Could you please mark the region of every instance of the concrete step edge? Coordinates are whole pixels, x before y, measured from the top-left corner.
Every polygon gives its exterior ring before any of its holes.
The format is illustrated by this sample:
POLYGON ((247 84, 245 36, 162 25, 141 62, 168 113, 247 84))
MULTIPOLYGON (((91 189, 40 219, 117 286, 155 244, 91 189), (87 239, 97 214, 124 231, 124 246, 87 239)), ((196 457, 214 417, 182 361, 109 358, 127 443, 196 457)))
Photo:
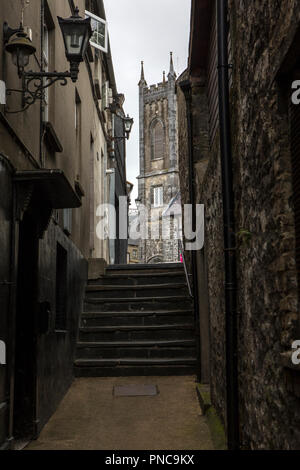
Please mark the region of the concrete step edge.
POLYGON ((108 366, 129 365, 189 365, 197 363, 197 359, 192 357, 190 358, 178 358, 150 359, 146 358, 141 359, 129 358, 103 359, 75 359, 75 367, 94 367, 106 365, 108 366))
POLYGON ((166 315, 170 316, 175 315, 173 316, 180 315, 193 316, 194 312, 191 308, 191 310, 183 309, 185 310, 170 310, 148 311, 137 311, 103 312, 83 312, 81 316, 82 319, 86 319, 91 318, 95 319, 100 318, 98 319, 109 317, 116 317, 120 316, 131 317, 136 317, 140 318, 144 316, 148 317, 151 316, 162 316, 166 315))
POLYGON ((111 302, 109 303, 118 302, 124 302, 128 303, 133 302, 160 302, 161 300, 166 301, 179 301, 181 300, 188 301, 192 302, 192 298, 191 298, 187 296, 166 296, 164 297, 139 297, 117 298, 118 297, 110 298, 85 298, 85 302, 90 303, 98 303, 111 302))
POLYGON ((170 324, 168 325, 120 325, 92 327, 79 327, 80 332, 98 332, 131 331, 152 330, 150 331, 157 330, 186 330, 184 329, 192 330, 196 329, 194 324, 170 324))
POLYGON ((139 290, 162 289, 170 289, 187 288, 187 287, 186 283, 182 283, 172 284, 168 283, 170 284, 162 284, 128 285, 103 285, 105 286, 99 285, 89 285, 86 287, 86 291, 89 292, 97 291, 102 292, 114 290, 139 290))
POLYGON ((136 340, 130 341, 108 342, 110 341, 90 342, 81 342, 83 341, 77 343, 77 348, 81 349, 86 348, 102 348, 100 347, 109 348, 132 348, 155 347, 182 347, 187 346, 192 347, 196 346, 196 341, 191 339, 187 339, 185 340, 174 340, 140 341, 136 340))
POLYGON ((120 270, 120 271, 125 270, 131 270, 133 271, 137 270, 137 271, 145 269, 146 270, 157 270, 161 269, 165 270, 170 269, 174 269, 183 270, 184 268, 182 263, 166 263, 164 264, 147 264, 125 265, 111 265, 106 268, 106 272, 120 270))

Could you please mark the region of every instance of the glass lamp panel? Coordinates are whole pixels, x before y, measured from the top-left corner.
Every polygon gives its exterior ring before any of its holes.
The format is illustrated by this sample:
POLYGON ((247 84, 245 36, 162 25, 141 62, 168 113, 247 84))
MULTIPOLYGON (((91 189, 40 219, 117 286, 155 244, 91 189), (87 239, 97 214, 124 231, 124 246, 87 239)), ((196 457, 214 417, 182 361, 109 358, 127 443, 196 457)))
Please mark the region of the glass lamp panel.
POLYGON ((21 67, 25 67, 28 65, 29 61, 29 55, 25 50, 21 48, 17 48, 15 52, 12 55, 12 60, 14 65, 17 66, 21 67))
POLYGON ((66 41, 67 53, 71 56, 76 55, 80 56, 81 55, 82 45, 84 37, 77 34, 71 34, 66 37, 66 41))

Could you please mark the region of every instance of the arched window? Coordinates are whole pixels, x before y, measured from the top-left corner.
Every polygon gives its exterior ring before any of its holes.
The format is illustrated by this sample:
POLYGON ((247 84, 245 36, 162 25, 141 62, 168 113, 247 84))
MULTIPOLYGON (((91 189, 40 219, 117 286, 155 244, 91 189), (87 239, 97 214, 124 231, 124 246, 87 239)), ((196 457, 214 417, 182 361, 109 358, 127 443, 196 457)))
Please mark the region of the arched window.
POLYGON ((160 159, 164 158, 165 154, 165 137, 164 128, 162 122, 158 120, 156 120, 153 124, 151 131, 151 144, 152 154, 151 156, 152 160, 156 159, 160 159))

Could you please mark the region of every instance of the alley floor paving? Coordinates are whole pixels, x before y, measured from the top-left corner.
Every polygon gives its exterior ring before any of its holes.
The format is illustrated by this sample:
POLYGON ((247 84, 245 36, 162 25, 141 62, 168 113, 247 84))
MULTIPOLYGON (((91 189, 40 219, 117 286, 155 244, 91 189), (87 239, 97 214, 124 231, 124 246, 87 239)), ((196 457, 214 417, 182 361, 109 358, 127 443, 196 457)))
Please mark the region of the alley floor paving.
POLYGON ((56 412, 43 430, 38 440, 31 443, 26 449, 31 450, 211 450, 213 447, 208 426, 198 403, 195 386, 195 377, 191 376, 184 377, 137 377, 115 378, 84 378, 76 379, 56 412), (141 396, 133 397, 113 396, 114 386, 137 385, 149 385, 154 385, 158 387, 159 393, 154 396, 141 396))

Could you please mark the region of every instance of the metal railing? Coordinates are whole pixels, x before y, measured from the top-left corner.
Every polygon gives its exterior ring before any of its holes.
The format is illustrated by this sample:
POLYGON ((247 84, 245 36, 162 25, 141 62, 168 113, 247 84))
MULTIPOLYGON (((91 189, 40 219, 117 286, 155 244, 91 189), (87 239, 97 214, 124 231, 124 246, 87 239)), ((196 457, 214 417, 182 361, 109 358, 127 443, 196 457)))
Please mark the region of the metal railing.
POLYGON ((180 253, 182 257, 184 268, 186 279, 190 297, 192 298, 194 297, 192 291, 190 279, 190 275, 188 273, 187 268, 186 261, 185 257, 183 244, 181 239, 179 239, 179 247, 180 253))

